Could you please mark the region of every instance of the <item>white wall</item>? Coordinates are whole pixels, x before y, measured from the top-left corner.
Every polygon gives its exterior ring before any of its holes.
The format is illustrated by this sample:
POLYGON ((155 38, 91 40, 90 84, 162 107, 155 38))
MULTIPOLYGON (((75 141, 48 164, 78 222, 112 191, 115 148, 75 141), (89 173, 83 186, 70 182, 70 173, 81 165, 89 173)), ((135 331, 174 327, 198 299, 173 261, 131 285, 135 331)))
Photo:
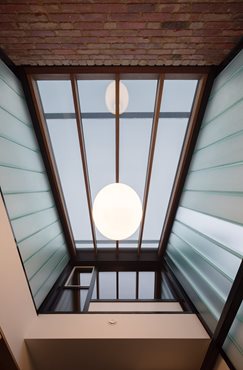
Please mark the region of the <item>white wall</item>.
POLYGON ((24 338, 27 330, 30 323, 37 318, 36 312, 34 306, 22 266, 5 209, 2 199, 0 196, 0 298, 1 302, 0 307, 0 327, 2 332, 16 362, 21 370, 33 370, 27 348, 24 342, 24 338))

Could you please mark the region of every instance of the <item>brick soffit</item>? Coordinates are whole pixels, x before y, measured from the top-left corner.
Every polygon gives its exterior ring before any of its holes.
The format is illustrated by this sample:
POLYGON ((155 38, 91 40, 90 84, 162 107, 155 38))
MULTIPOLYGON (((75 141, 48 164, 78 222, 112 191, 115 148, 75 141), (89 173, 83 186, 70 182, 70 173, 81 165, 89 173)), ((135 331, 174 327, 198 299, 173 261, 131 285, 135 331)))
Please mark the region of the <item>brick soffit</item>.
POLYGON ((20 0, 0 2, 0 46, 16 65, 188 65, 218 65, 235 46, 243 34, 243 2, 227 0, 198 1, 174 0, 161 1, 127 0, 98 0, 82 2, 73 0, 25 1, 20 0))

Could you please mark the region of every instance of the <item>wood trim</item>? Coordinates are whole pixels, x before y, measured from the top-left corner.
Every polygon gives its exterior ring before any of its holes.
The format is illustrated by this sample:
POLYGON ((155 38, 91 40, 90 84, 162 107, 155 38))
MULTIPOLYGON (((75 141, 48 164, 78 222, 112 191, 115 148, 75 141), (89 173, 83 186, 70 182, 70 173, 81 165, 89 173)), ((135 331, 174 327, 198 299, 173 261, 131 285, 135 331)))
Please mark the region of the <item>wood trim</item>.
MULTIPOLYGON (((120 154, 120 107, 120 103, 119 105, 120 99, 120 81, 119 74, 116 75, 115 84, 115 101, 116 105, 115 114, 115 126, 116 124, 115 131, 115 146, 116 150, 115 159, 115 171, 116 183, 119 183, 119 176, 120 170, 119 172, 120 154)), ((118 255, 119 253, 119 241, 116 241, 116 249, 118 255)))
POLYGON ((151 177, 152 171, 153 161, 155 148, 157 132, 159 120, 160 109, 162 97, 164 80, 164 75, 160 75, 158 81, 155 102, 154 114, 151 135, 149 153, 148 158, 147 171, 146 176, 144 193, 143 202, 143 213, 140 228, 138 242, 138 255, 140 255, 144 228, 147 204, 151 177))
POLYGON ((40 147, 42 156, 50 183, 53 195, 58 212, 67 245, 71 258, 76 258, 76 249, 74 239, 70 222, 62 189, 58 172, 55 160, 50 141, 49 133, 46 125, 40 97, 36 81, 29 75, 22 75, 21 78, 26 96, 28 108, 29 108, 35 131, 40 147))
POLYGON ((179 203, 185 181, 196 142, 208 99, 214 79, 214 72, 208 76, 202 77, 199 81, 195 95, 187 130, 185 137, 179 162, 170 198, 164 223, 159 244, 158 253, 160 258, 164 255, 167 245, 179 203))
POLYGON ((115 133, 116 139, 115 137, 116 143, 115 145, 116 149, 116 155, 115 160, 116 166, 115 170, 116 174, 116 183, 119 183, 119 156, 120 150, 119 146, 120 132, 120 124, 119 120, 120 114, 119 110, 120 92, 120 82, 119 75, 116 76, 115 85, 115 99, 116 103, 115 118, 115 125, 116 123, 115 133))
POLYGON ((64 78, 68 79, 70 74, 75 74, 79 78, 81 74, 86 74, 85 78, 90 79, 105 78, 102 75, 106 74, 108 78, 114 79, 116 74, 120 74, 120 78, 124 79, 128 78, 133 79, 145 79, 149 78, 158 79, 160 74, 165 74, 166 79, 169 78, 177 78, 179 79, 183 77, 184 79, 199 78, 204 74, 208 74, 211 70, 213 66, 20 66, 29 74, 35 75, 36 78, 41 79, 50 79, 56 78, 60 79, 60 74, 64 78), (102 76, 97 76, 98 73, 102 76))
POLYGON ((75 75, 70 75, 72 89, 74 105, 76 117, 76 120, 78 136, 80 148, 80 152, 83 169, 84 178, 86 191, 87 199, 89 214, 93 244, 95 253, 97 253, 97 245, 96 238, 95 227, 92 214, 92 201, 89 178, 87 161, 84 138, 82 121, 78 90, 77 81, 75 75))
POLYGON ((216 362, 218 356, 226 338, 240 306, 242 302, 243 298, 243 260, 242 260, 236 276, 227 299, 222 312, 216 328, 213 334, 212 339, 207 352, 200 370, 207 370, 213 368, 216 362))

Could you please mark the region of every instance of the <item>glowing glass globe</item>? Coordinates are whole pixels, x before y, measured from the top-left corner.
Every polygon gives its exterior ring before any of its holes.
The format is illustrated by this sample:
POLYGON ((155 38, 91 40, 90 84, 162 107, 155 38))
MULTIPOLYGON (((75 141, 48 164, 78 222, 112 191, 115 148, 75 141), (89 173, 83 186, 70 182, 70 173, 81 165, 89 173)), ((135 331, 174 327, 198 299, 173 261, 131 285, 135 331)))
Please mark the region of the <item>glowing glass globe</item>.
MULTIPOLYGON (((107 87, 105 95, 105 100, 107 108, 111 113, 116 114, 116 102, 115 91, 116 83, 117 82, 113 81, 107 87)), ((122 114, 127 109, 129 101, 129 96, 127 87, 120 81, 119 90, 119 114, 122 114)))
POLYGON ((116 240, 122 240, 127 238, 135 232, 139 226, 142 216, 142 207, 140 199, 136 192, 130 186, 120 183, 115 183, 106 186, 98 193, 94 201, 93 208, 93 218, 96 226, 101 233, 102 234, 109 239, 116 240))

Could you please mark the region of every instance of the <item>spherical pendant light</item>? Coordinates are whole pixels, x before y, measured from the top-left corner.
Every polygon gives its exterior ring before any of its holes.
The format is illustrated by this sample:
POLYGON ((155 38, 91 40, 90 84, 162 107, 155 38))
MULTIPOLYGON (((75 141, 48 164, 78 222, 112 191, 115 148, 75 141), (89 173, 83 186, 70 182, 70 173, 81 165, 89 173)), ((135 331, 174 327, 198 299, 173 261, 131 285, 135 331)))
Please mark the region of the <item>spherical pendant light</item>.
MULTIPOLYGON (((105 96, 105 100, 107 108, 111 113, 116 114, 116 99, 115 92, 116 82, 114 81, 107 86, 105 96)), ((120 80, 119 91, 119 114, 122 114, 127 109, 129 101, 129 97, 127 88, 120 80)))
POLYGON ((101 233, 106 237, 113 240, 122 240, 127 238, 135 232, 139 226, 142 216, 142 207, 140 199, 136 192, 130 186, 120 183, 115 183, 106 186, 98 193, 94 201, 93 208, 93 218, 96 226, 101 233))

